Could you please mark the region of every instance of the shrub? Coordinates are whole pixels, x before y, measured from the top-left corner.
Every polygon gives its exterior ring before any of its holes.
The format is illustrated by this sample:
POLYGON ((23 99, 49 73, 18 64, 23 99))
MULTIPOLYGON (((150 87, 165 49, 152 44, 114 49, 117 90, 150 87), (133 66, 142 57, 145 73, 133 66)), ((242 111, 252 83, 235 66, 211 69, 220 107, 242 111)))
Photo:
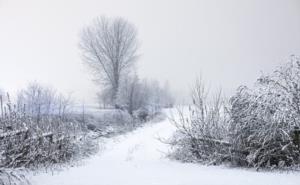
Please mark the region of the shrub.
MULTIPOLYGON (((44 88, 36 84, 21 92, 16 104, 12 103, 8 95, 7 94, 6 102, 1 104, 0 112, 1 110, 0 123, 1 127, 0 140, 0 146, 1 154, 0 167, 7 168, 13 168, 26 167, 35 168, 41 166, 47 167, 56 164, 64 163, 69 161, 78 154, 78 149, 83 146, 82 142, 77 142, 79 137, 81 138, 86 135, 81 122, 68 111, 69 103, 66 98, 59 96, 55 96, 55 93, 48 93, 50 92, 48 88, 44 88)), ((88 138, 83 138, 81 141, 92 143, 88 138)))
POLYGON ((178 131, 171 140, 171 144, 175 147, 175 152, 171 155, 179 160, 201 162, 211 164, 219 164, 225 162, 229 162, 233 165, 238 166, 273 169, 274 168, 291 168, 300 166, 300 66, 300 62, 298 58, 292 57, 290 62, 279 68, 270 75, 263 75, 257 81, 253 89, 242 86, 238 89, 237 93, 230 99, 228 108, 225 107, 220 98, 214 98, 212 105, 206 101, 207 93, 204 87, 201 83, 197 82, 192 96, 193 100, 193 104, 186 113, 182 112, 179 113, 179 119, 174 121, 178 131))
POLYGON ((30 183, 25 177, 22 170, 12 170, 4 169, 0 168, 0 185, 21 185, 19 184, 26 185, 30 185, 30 183))
POLYGON ((178 110, 179 118, 172 120, 177 128, 177 131, 170 141, 175 150, 171 156, 171 157, 185 161, 194 162, 200 162, 210 164, 215 164, 220 163, 228 158, 227 146, 227 142, 225 142, 227 135, 226 136, 228 118, 225 109, 225 105, 220 92, 210 101, 209 101, 207 96, 208 94, 202 81, 201 80, 197 80, 192 92, 192 98, 193 104, 186 109, 178 110))
POLYGON ((147 121, 150 115, 148 114, 150 114, 148 109, 145 108, 141 108, 135 111, 134 112, 133 114, 135 118, 139 120, 139 121, 143 121, 143 122, 147 121))
POLYGON ((298 132, 300 116, 300 61, 296 58, 292 58, 292 61, 281 67, 272 74, 267 76, 263 76, 259 78, 253 91, 243 86, 238 91, 231 99, 231 114, 232 118, 230 123, 231 131, 230 136, 232 145, 234 151, 238 151, 238 153, 234 152, 234 161, 239 165, 245 165, 253 167, 266 167, 268 168, 298 165, 300 161, 299 136, 298 132))

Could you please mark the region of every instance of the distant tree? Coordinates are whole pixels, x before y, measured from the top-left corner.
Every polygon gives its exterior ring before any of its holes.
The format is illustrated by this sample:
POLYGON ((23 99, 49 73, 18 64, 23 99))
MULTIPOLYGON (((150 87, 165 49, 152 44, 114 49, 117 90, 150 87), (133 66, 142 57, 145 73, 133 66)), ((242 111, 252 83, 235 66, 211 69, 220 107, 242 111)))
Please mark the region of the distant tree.
POLYGON ((138 44, 136 27, 122 18, 111 18, 101 17, 95 19, 93 23, 85 28, 84 29, 81 36, 80 47, 84 60, 88 65, 96 77, 96 81, 103 84, 105 89, 110 91, 111 98, 111 104, 115 105, 118 91, 122 78, 132 70, 137 57, 138 44))
POLYGON ((29 84, 27 88, 20 91, 18 95, 17 102, 19 109, 24 108, 23 112, 29 115, 37 117, 37 120, 39 120, 41 116, 46 114, 48 115, 51 113, 53 105, 56 105, 55 101, 55 92, 54 90, 50 88, 46 88, 37 83, 33 83, 29 84))
POLYGON ((42 117, 54 116, 59 116, 60 119, 64 119, 72 103, 70 96, 63 96, 62 94, 58 94, 55 90, 49 87, 45 87, 37 83, 30 83, 28 87, 19 92, 17 99, 17 106, 18 110, 31 117, 35 117, 38 123, 42 117))
POLYGON ((110 90, 107 90, 103 89, 102 91, 97 93, 98 102, 100 107, 100 108, 107 109, 105 108, 110 108, 110 103, 112 102, 110 93, 110 90))
POLYGON ((148 94, 149 100, 148 100, 150 104, 153 108, 157 110, 163 108, 168 108, 172 107, 174 103, 174 99, 171 92, 168 82, 165 82, 164 86, 160 86, 162 85, 157 81, 155 80, 151 80, 146 83, 148 94))
POLYGON ((161 93, 162 99, 162 107, 169 108, 173 107, 173 106, 175 102, 175 100, 172 93, 171 92, 170 86, 168 81, 167 80, 162 88, 162 95, 161 93))
POLYGON ((120 87, 118 94, 117 102, 119 106, 127 110, 129 114, 131 114, 132 115, 134 111, 139 109, 148 105, 149 93, 149 92, 145 83, 143 83, 139 80, 137 76, 132 76, 134 77, 127 77, 124 81, 120 87))

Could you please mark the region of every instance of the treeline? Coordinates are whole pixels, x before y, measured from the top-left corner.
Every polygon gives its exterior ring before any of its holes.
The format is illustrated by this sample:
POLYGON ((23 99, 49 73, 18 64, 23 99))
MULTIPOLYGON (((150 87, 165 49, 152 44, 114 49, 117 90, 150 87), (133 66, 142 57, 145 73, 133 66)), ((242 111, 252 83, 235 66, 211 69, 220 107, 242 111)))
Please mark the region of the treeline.
POLYGON ((138 116, 143 113, 148 114, 145 116, 152 116, 159 112, 163 108, 168 108, 173 107, 175 101, 170 91, 169 85, 166 83, 163 88, 158 81, 141 80, 136 76, 127 76, 121 83, 115 100, 109 100, 108 96, 112 93, 108 90, 105 90, 98 94, 100 104, 103 107, 117 108, 128 112, 131 116, 138 116))
POLYGON ((234 166, 238 166, 274 169, 272 168, 289 169, 299 167, 300 163, 300 97, 300 63, 299 58, 293 56, 289 62, 279 68, 269 75, 263 75, 256 81, 255 86, 251 89, 245 86, 239 87, 236 93, 227 101, 218 93, 211 99, 208 98, 208 93, 202 81, 197 81, 192 94, 193 105, 189 106, 189 109, 181 111, 180 118, 173 121, 178 128, 178 131, 171 140, 171 143, 175 149, 171 156, 180 160, 192 162, 199 162, 207 164, 221 164, 228 163, 234 166))

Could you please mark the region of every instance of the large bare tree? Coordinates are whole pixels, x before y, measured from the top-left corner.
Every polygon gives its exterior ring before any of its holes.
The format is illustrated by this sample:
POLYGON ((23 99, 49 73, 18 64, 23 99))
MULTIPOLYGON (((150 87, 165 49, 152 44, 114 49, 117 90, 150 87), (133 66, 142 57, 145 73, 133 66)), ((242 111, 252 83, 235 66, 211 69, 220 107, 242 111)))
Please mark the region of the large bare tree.
POLYGON ((111 103, 114 104, 117 97, 117 93, 120 86, 121 81, 125 74, 131 71, 137 58, 138 43, 137 36, 137 31, 135 27, 130 23, 122 18, 113 18, 101 17, 95 19, 92 24, 91 24, 84 29, 81 36, 80 47, 84 60, 89 66, 94 74, 96 78, 96 82, 100 82, 107 90, 111 91, 111 103))

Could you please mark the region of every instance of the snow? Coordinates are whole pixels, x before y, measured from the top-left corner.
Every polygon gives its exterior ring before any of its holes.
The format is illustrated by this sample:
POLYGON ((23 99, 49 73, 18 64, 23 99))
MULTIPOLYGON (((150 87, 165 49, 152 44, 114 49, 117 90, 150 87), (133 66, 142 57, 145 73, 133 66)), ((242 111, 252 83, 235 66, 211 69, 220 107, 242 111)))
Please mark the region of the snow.
POLYGON ((198 164, 183 163, 166 159, 166 154, 169 149, 169 145, 160 142, 158 138, 167 138, 171 136, 175 129, 168 119, 157 123, 149 124, 130 133, 110 139, 106 140, 104 149, 94 156, 85 161, 83 165, 72 167, 59 172, 51 173, 39 173, 29 178, 33 185, 248 185, 252 184, 259 185, 277 185, 281 184, 288 185, 298 185, 300 181, 300 172, 294 172, 287 173, 281 172, 257 172, 253 170, 228 168, 220 166, 205 166, 198 164))

